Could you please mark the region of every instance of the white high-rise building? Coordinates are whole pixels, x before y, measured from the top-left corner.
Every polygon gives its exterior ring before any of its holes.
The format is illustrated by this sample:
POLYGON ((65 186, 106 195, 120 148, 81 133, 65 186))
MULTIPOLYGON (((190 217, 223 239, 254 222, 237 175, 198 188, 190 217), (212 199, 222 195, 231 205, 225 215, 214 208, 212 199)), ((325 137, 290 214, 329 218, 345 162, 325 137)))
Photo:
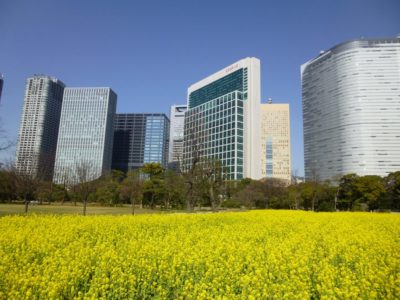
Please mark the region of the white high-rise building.
POLYGON ((110 171, 111 167, 113 144, 113 137, 114 133, 113 126, 116 108, 117 96, 110 88, 105 87, 103 88, 65 88, 64 94, 58 140, 56 156, 55 169, 53 181, 56 183, 63 183, 68 180, 70 182, 78 182, 82 171, 86 171, 85 177, 89 180, 93 180, 110 171))
POLYGON ((273 104, 271 99, 266 103, 261 105, 261 165, 262 169, 261 173, 263 178, 275 178, 284 180, 288 185, 291 181, 291 177, 290 126, 290 117, 289 104, 273 104))
POLYGON ((48 180, 51 180, 53 173, 58 134, 64 87, 63 83, 57 79, 52 77, 41 75, 36 75, 27 79, 25 93, 24 104, 21 117, 19 135, 16 150, 16 160, 15 162, 17 171, 23 174, 48 180))
POLYGON ((185 171, 189 170, 196 159, 219 160, 224 165, 228 179, 235 180, 244 178, 261 179, 260 155, 261 157, 260 133, 261 129, 260 116, 260 61, 256 58, 244 58, 192 85, 188 89, 188 110, 185 114, 183 169, 185 171))
POLYGON ((400 37, 395 38, 363 39, 350 41, 338 45, 326 51, 322 51, 319 55, 301 66, 303 111, 304 135, 305 173, 306 180, 324 180, 355 172, 359 175, 376 175, 385 176, 390 172, 400 170, 400 37))
POLYGON ((179 163, 182 159, 183 152, 184 134, 184 121, 185 113, 187 110, 187 105, 185 104, 183 105, 175 105, 171 106, 170 113, 170 123, 169 146, 169 150, 168 163, 179 163))

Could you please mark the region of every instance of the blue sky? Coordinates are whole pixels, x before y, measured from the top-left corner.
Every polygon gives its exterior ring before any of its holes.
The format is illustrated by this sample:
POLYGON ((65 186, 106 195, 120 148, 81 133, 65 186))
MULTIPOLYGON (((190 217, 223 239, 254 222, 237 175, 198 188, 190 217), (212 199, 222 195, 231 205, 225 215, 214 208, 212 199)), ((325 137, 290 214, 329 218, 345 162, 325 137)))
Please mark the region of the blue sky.
MULTIPOLYGON (((258 57, 261 61, 262 100, 273 97, 275 103, 291 103, 292 169, 303 175, 303 144, 301 98, 300 65, 318 54, 320 50, 325 50, 346 40, 363 37, 383 37, 394 36, 400 33, 400 0, 353 0, 319 1, 309 0, 253 1, 219 0, 146 1, 17 0, 13 1, 0 1, 0 71, 6 77, 0 108, 2 126, 11 138, 17 138, 26 78, 34 74, 54 75, 68 86, 110 86, 118 95, 117 112, 169 112, 169 105, 185 103, 187 90, 189 85, 242 58, 251 56, 258 57)), ((3 160, 6 156, 13 157, 14 149, 2 154, 3 160)))

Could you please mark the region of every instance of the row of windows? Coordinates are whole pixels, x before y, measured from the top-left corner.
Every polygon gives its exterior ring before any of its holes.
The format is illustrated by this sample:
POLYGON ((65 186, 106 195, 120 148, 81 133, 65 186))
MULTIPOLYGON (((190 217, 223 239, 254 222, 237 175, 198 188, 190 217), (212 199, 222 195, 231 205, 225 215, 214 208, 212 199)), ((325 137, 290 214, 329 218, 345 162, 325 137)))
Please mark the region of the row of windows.
POLYGON ((209 101, 237 90, 243 92, 243 68, 242 68, 215 81, 201 88, 190 93, 189 98, 189 109, 196 107, 209 101))

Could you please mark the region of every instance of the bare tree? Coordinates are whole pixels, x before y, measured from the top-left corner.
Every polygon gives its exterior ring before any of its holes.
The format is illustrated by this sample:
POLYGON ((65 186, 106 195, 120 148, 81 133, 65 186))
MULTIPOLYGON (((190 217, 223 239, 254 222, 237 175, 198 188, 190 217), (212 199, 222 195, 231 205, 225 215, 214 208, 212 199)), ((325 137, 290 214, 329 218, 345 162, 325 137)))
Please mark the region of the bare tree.
POLYGON ((201 152, 201 147, 199 143, 199 138, 197 134, 195 135, 192 130, 187 136, 188 138, 184 143, 188 143, 191 148, 191 153, 190 162, 187 158, 184 162, 183 167, 183 174, 187 187, 186 198, 186 202, 187 210, 192 211, 196 204, 197 195, 196 191, 196 187, 201 176, 199 176, 198 168, 202 151, 201 152))
POLYGON ((137 200, 141 203, 143 196, 143 179, 139 171, 135 170, 136 171, 130 170, 127 174, 126 178, 123 180, 121 190, 121 196, 128 198, 131 204, 131 210, 133 216, 135 213, 135 200, 137 200))
POLYGON ((14 167, 16 166, 12 166, 11 171, 12 176, 14 181, 17 192, 21 197, 24 201, 25 209, 24 208, 25 213, 28 213, 28 208, 30 200, 34 198, 38 188, 40 182, 37 177, 33 169, 27 170, 22 172, 14 167))
POLYGON ((53 189, 54 185, 52 180, 54 168, 54 155, 47 153, 42 153, 39 158, 37 165, 35 176, 38 183, 38 190, 37 197, 41 204, 43 203, 43 199, 46 199, 49 204, 52 200, 53 194, 53 189))
MULTIPOLYGON (((62 180, 63 192, 63 196, 61 202, 62 206, 68 197, 68 192, 72 187, 73 189, 73 184, 71 176, 71 171, 69 167, 65 168, 62 174, 62 180)), ((75 201, 75 207, 76 205, 76 199, 75 201)))
POLYGON ((312 171, 312 199, 311 208, 313 212, 315 209, 316 202, 317 198, 317 194, 319 182, 319 175, 315 166, 314 168, 313 166, 312 171))
POLYGON ((80 198, 83 203, 83 214, 85 217, 86 213, 87 205, 90 194, 94 192, 95 188, 95 180, 98 176, 97 175, 92 161, 82 160, 75 164, 74 176, 73 180, 77 187, 80 198))
POLYGON ((9 149, 15 145, 15 141, 10 140, 7 136, 6 132, 3 128, 1 120, 0 121, 0 152, 4 151, 9 149))
POLYGON ((281 197, 284 193, 285 189, 287 185, 287 181, 277 178, 265 178, 260 181, 264 184, 262 184, 262 190, 264 197, 264 202, 263 200, 265 207, 263 207, 267 209, 270 207, 272 199, 281 197))
POLYGON ((221 190, 224 185, 224 178, 226 171, 222 164, 220 160, 205 160, 198 166, 200 167, 201 175, 206 181, 203 181, 206 186, 208 190, 211 206, 213 211, 216 211, 220 204, 220 196, 221 190))
POLYGON ((294 207, 297 211, 299 209, 300 205, 299 206, 300 191, 298 183, 298 170, 296 169, 292 171, 291 178, 291 184, 292 188, 294 197, 294 207))

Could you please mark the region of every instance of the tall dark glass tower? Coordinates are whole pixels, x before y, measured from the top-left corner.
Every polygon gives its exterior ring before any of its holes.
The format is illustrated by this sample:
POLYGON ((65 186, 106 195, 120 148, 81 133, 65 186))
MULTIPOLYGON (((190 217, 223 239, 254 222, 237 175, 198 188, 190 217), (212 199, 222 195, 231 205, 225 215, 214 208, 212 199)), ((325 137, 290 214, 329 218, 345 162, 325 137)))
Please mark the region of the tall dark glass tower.
POLYGON ((157 113, 147 113, 145 114, 116 114, 114 124, 114 141, 112 161, 112 168, 126 172, 130 170, 142 167, 144 163, 155 162, 160 163, 167 168, 168 157, 169 133, 170 122, 168 118, 165 114, 157 113))

